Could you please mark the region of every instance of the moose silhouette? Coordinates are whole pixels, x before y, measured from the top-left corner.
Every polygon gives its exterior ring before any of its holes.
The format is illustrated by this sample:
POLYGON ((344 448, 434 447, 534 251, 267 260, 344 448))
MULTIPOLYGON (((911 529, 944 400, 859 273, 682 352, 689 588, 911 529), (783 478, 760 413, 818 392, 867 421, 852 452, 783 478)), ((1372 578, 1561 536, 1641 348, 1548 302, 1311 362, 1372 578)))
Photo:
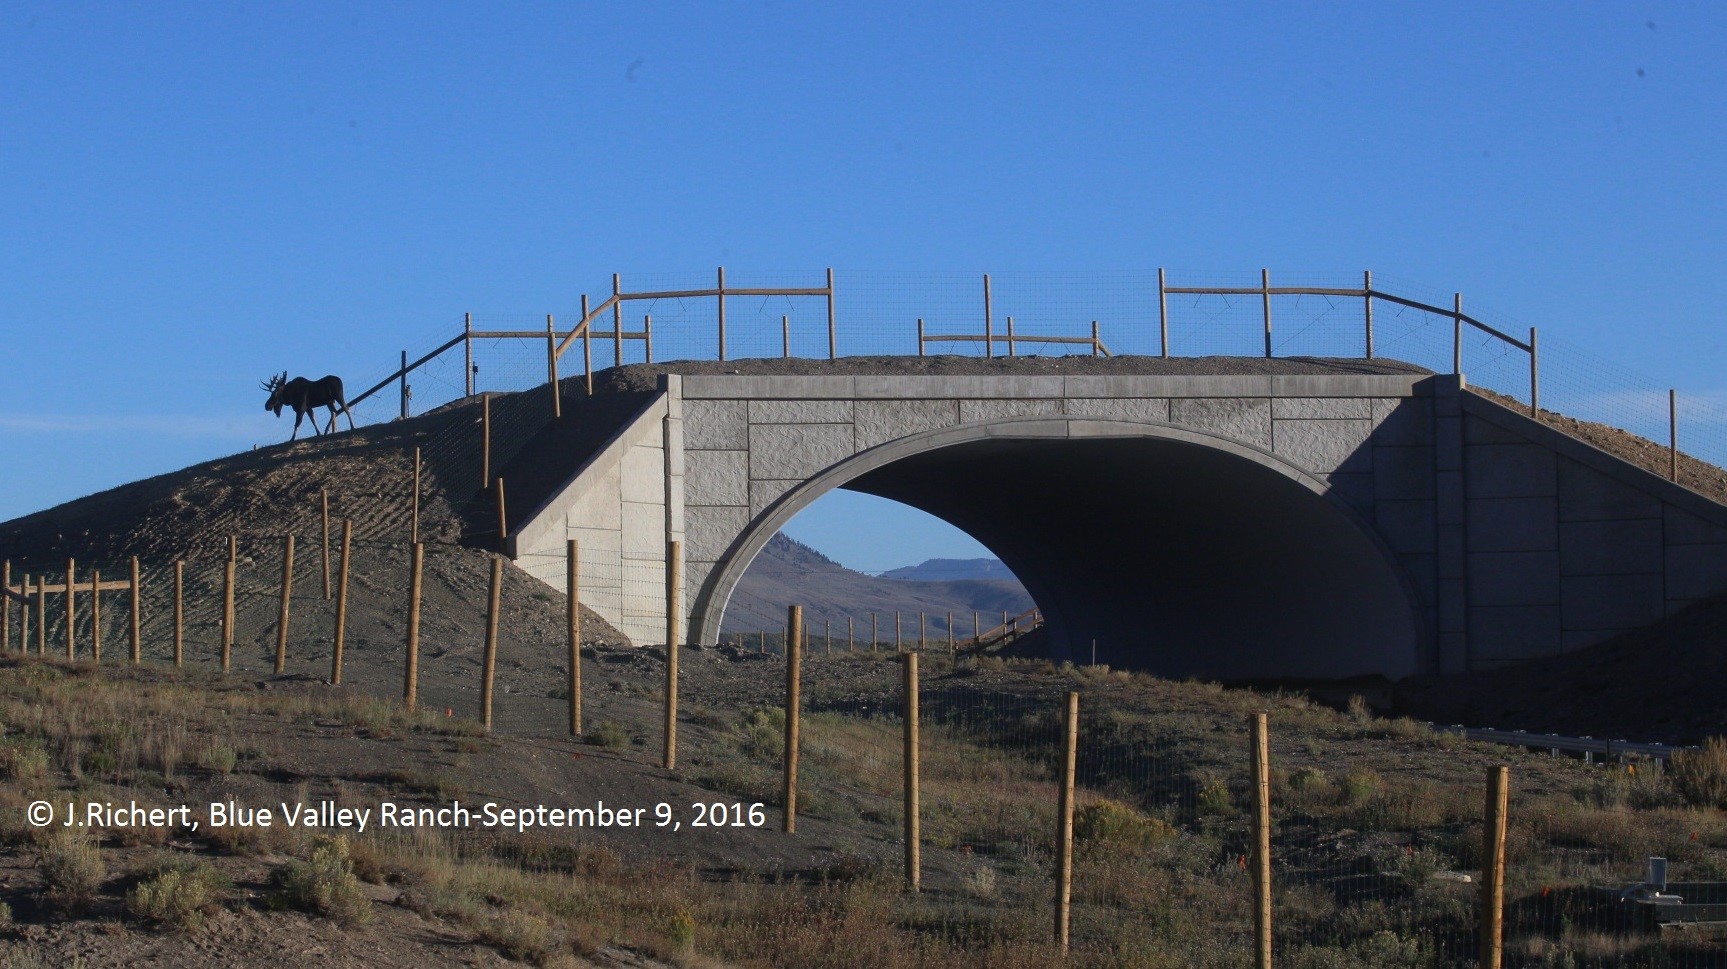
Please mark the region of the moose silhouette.
MULTIPOLYGON (((315 381, 300 376, 290 380, 285 370, 281 375, 271 377, 260 386, 271 394, 264 407, 279 416, 284 405, 292 407, 297 416, 291 440, 296 439, 299 427, 306 413, 326 406, 330 412, 329 431, 335 432, 338 412, 348 414, 350 429, 354 429, 353 418, 347 407, 341 380, 332 374, 315 381)), ((318 416, 313 413, 314 434, 321 434, 318 416)))

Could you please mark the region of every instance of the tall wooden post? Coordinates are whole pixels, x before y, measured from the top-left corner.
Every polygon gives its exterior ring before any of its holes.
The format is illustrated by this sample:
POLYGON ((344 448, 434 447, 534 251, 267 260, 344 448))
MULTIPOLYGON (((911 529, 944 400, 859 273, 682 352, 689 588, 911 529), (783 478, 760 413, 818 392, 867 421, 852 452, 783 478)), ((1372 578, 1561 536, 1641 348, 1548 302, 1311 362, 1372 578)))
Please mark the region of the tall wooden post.
POLYGON ((417 542, 412 544, 407 634, 404 680, 404 704, 409 711, 416 709, 417 693, 422 588, 423 544, 417 542))
POLYGON ((1454 293, 1454 308, 1453 312, 1454 330, 1453 374, 1461 374, 1463 314, 1461 293, 1454 293))
POLYGON ((918 656, 914 653, 904 656, 905 666, 903 690, 904 719, 904 809, 905 873, 909 889, 914 892, 920 890, 921 878, 920 843, 920 725, 918 656))
POLYGON ((1268 269, 1262 269, 1262 289, 1264 344, 1264 354, 1266 358, 1271 358, 1273 354, 1272 337, 1273 337, 1271 296, 1268 269))
POLYGON ((1531 327, 1529 333, 1530 371, 1530 417, 1539 419, 1539 366, 1538 333, 1537 328, 1531 327))
POLYGON ((1480 961, 1481 969, 1501 969, 1503 962, 1503 918, 1505 863, 1509 785, 1509 770, 1505 765, 1488 769, 1484 825, 1484 845, 1483 856, 1480 961))
POLYGON ((854 618, 849 614, 846 619, 847 627, 847 653, 855 652, 854 618))
POLYGON ((1364 282, 1363 286, 1364 296, 1365 358, 1374 359, 1374 341, 1372 272, 1364 270, 1364 282))
POLYGON ((141 663, 141 576, 139 558, 135 555, 130 557, 130 660, 133 665, 141 663))
POLYGON ((719 267, 717 275, 718 331, 718 359, 724 362, 727 358, 727 344, 725 302, 725 276, 723 267, 719 267))
POLYGON ((485 646, 483 657, 482 680, 482 722, 485 729, 490 732, 493 722, 493 695, 498 644, 498 633, 504 560, 502 556, 494 555, 492 561, 485 646))
POLYGON ((651 364, 653 361, 653 338, 651 314, 644 314, 643 337, 645 362, 651 364))
POLYGON ((37 654, 45 657, 47 642, 46 579, 42 576, 37 576, 37 598, 35 614, 37 629, 37 654))
POLYGON ((826 271, 827 291, 826 296, 827 308, 828 340, 830 360, 837 358, 837 334, 835 308, 835 295, 833 270, 830 266, 826 271))
POLYGON ((92 570, 90 583, 92 624, 91 625, 92 651, 92 661, 99 665, 101 661, 101 623, 100 570, 92 570))
POLYGON ((1096 357, 1100 355, 1101 343, 1099 332, 1099 324, 1097 320, 1093 320, 1091 324, 1091 356, 1096 357))
POLYGON ((896 610, 894 618, 894 645, 896 653, 902 651, 903 647, 902 628, 902 615, 900 611, 896 610))
POLYGON ((794 605, 788 607, 785 651, 787 672, 784 747, 784 833, 795 833, 799 742, 799 726, 801 683, 801 662, 803 631, 802 606, 794 605))
MULTIPOLYGON (((418 531, 420 516, 421 477, 422 467, 421 448, 416 446, 413 452, 413 458, 410 527, 410 541, 416 543, 420 541, 418 531)), ((326 558, 327 556, 327 516, 326 518, 326 558)), ((326 563, 326 599, 327 595, 327 561, 326 563)))
POLYGON ((1250 716, 1251 752, 1250 757, 1253 782, 1254 835, 1252 845, 1252 876, 1254 889, 1255 969, 1270 969, 1272 964, 1271 843, 1269 748, 1267 715, 1262 712, 1250 716))
POLYGON ((1076 770, 1079 706, 1079 692, 1069 692, 1067 696, 1062 770, 1058 806, 1058 818, 1054 939, 1064 953, 1069 949, 1074 805, 1074 789, 1076 770))
POLYGON ((236 560, 232 556, 224 562, 224 597, 221 650, 221 670, 225 673, 230 672, 232 649, 235 636, 234 632, 236 609, 235 611, 236 560))
POLYGON ((614 366, 622 366, 623 344, 623 334, 621 320, 621 280, 620 275, 614 273, 612 282, 614 353, 614 366))
POLYGON ((10 652, 10 640, 12 603, 11 592, 11 560, 5 560, 0 566, 0 585, 4 590, 4 594, 0 594, 0 653, 10 652))
POLYGON ((1158 271, 1160 324, 1160 357, 1169 358, 1169 339, 1166 276, 1165 268, 1160 267, 1158 271))
POLYGON ((65 582, 66 604, 66 621, 65 637, 66 659, 72 662, 75 658, 75 559, 68 558, 65 582))
POLYGON ((184 638, 183 634, 184 612, 184 560, 176 559, 174 563, 173 646, 173 661, 176 668, 183 666, 183 656, 184 638))
POLYGON ((285 671, 287 645, 291 604, 294 556, 294 536, 290 534, 284 537, 283 565, 275 663, 275 675, 282 675, 285 671))
POLYGON ((485 488, 491 484, 490 470, 491 448, 491 394, 487 393, 482 396, 482 431, 481 454, 481 489, 485 488))
POLYGON ((553 418, 561 418, 561 395, 558 382, 556 347, 557 342, 553 314, 548 314, 546 319, 547 333, 547 358, 549 387, 551 394, 553 418))
POLYGON ((474 373, 472 347, 472 323, 471 312, 464 313, 464 357, 465 397, 473 397, 474 389, 474 373))
POLYGON ((920 611, 918 621, 918 650, 921 652, 925 650, 927 646, 927 614, 920 611))
POLYGON ((569 728, 571 736, 579 736, 582 731, 581 618, 579 598, 579 542, 575 539, 568 539, 566 549, 567 624, 569 648, 568 670, 569 718, 569 728))
POLYGON ((336 596, 335 628, 332 657, 332 685, 341 686, 342 668, 348 600, 348 583, 351 549, 352 521, 344 517, 342 531, 341 557, 336 596))
POLYGON ((582 321, 579 325, 583 338, 583 351, 586 394, 591 397, 593 393, 592 336, 588 296, 584 292, 581 297, 581 307, 582 321))
POLYGON ((1670 481, 1677 482, 1678 474, 1677 423, 1676 389, 1669 389, 1669 475, 1670 481))
POLYGON ((1006 340, 1009 358, 1016 356, 1015 328, 1014 317, 1010 315, 1006 319, 1006 340))
MULTIPOLYGON (((35 604, 21 604, 20 613, 20 655, 28 654, 30 645, 32 615, 34 611, 38 628, 42 625, 41 599, 39 595, 35 604)), ((26 573, 21 576, 20 589, 28 599, 30 587, 30 575, 26 573)), ((38 653, 43 651, 39 642, 38 653)))
POLYGON ((328 488, 322 488, 320 492, 321 518, 321 552, 322 594, 325 601, 330 600, 332 594, 331 587, 330 560, 330 530, 328 488))
POLYGON ((926 343, 925 332, 925 323, 923 318, 917 318, 917 346, 918 350, 917 355, 921 357, 925 356, 925 347, 926 343))
POLYGON ((682 595, 681 584, 682 562, 682 542, 668 541, 665 579, 666 595, 666 673, 664 707, 665 714, 663 767, 668 770, 675 769, 676 762, 680 621, 682 595))
POLYGON ((956 643, 954 633, 953 614, 950 610, 946 615, 947 645, 948 643, 950 655, 956 652, 956 643))
POLYGON ((991 292, 990 274, 984 274, 983 278, 985 337, 986 358, 993 358, 993 310, 991 292))
POLYGON ((878 629, 878 615, 872 611, 870 614, 871 625, 870 642, 870 649, 872 653, 878 649, 880 640, 878 629))

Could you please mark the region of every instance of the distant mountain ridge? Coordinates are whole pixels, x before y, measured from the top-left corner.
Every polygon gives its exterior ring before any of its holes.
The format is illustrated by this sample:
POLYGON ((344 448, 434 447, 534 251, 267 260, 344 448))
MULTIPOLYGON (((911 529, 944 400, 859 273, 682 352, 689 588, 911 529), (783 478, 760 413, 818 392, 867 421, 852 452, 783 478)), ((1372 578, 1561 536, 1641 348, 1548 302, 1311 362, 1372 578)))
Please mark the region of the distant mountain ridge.
POLYGON ((901 567, 881 573, 880 578, 917 581, 939 581, 977 579, 984 580, 1007 580, 1017 583, 1016 577, 1001 561, 992 558, 956 559, 935 558, 927 560, 917 565, 901 567))
POLYGON ((1019 614, 1033 607, 1031 597, 1006 568, 994 560, 932 560, 877 577, 845 568, 817 551, 781 533, 772 538, 754 560, 731 597, 723 622, 726 633, 782 629, 787 604, 803 605, 808 623, 849 616, 866 628, 870 614, 878 616, 884 636, 888 634, 895 611, 903 615, 908 634, 915 635, 918 614, 927 615, 930 634, 946 637, 946 616, 953 614, 956 635, 971 635, 975 613, 986 630, 1000 620, 1001 613, 1019 614))

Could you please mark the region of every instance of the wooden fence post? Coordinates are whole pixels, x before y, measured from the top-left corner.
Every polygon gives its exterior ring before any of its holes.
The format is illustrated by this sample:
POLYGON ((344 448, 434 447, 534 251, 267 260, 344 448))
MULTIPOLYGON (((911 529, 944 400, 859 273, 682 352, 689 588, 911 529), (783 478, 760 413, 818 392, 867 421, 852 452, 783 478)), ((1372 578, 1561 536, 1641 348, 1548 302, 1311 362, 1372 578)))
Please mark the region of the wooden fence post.
POLYGON ((343 523, 340 567, 336 597, 335 631, 332 656, 332 686, 341 685, 343 656, 348 599, 348 582, 351 546, 352 524, 351 519, 344 518, 343 523))
POLYGON ((483 657, 482 682, 482 724, 489 733, 493 722, 493 693, 498 642, 498 633, 503 571, 503 556, 494 555, 492 561, 485 646, 483 657))
POLYGON ((1365 358, 1374 359, 1374 337, 1372 291, 1372 274, 1370 270, 1364 272, 1364 316, 1365 338, 1365 358))
POLYGON ((1454 330, 1453 374, 1461 374, 1462 352, 1462 338, 1463 322, 1462 299, 1460 293, 1454 293, 1454 308, 1453 312, 1454 330))
POLYGON ((870 614, 871 624, 870 649, 873 654, 879 647, 878 616, 873 610, 870 614))
POLYGON ((503 477, 496 478, 496 495, 497 517, 499 536, 499 543, 498 552, 503 554, 506 550, 505 542, 508 536, 506 510, 505 483, 503 477))
POLYGON ((133 665, 138 665, 141 661, 141 576, 139 558, 135 555, 130 557, 130 660, 133 665))
POLYGON ((491 393, 482 394, 482 431, 481 454, 481 490, 491 484, 490 468, 491 446, 491 393))
POLYGON ((1079 693, 1071 690, 1067 695, 1062 769, 1058 806, 1056 889, 1054 921, 1054 938, 1061 951, 1066 952, 1069 948, 1074 806, 1074 789, 1076 769, 1079 709, 1079 693))
POLYGON ((835 309, 835 299, 833 270, 830 266, 826 272, 827 291, 826 295, 827 309, 828 335, 829 354, 830 360, 837 358, 837 331, 835 309))
POLYGON ((416 709, 417 693, 423 557, 423 545, 417 542, 412 544, 408 618, 404 681, 404 704, 409 711, 416 709))
POLYGON ((330 538, 328 488, 321 488, 321 509, 322 593, 325 601, 330 600, 332 594, 331 587, 330 562, 330 538))
POLYGON ((1252 877, 1254 888, 1255 969, 1270 969, 1272 963, 1271 844, 1269 749, 1267 714, 1261 712, 1250 716, 1252 782, 1253 786, 1254 834, 1252 845, 1252 877))
POLYGON ((10 652, 10 638, 12 602, 11 597, 11 565, 10 560, 6 560, 0 566, 0 586, 4 586, 4 594, 0 596, 0 653, 10 652))
POLYGON ((92 661, 99 665, 101 660, 100 570, 91 570, 91 602, 92 624, 91 632, 92 642, 92 661))
POLYGON ((411 521, 410 538, 411 542, 419 542, 418 530, 420 517, 421 472, 421 448, 415 446, 413 456, 413 466, 411 508, 411 521))
POLYGON ((282 675, 285 671, 288 634, 291 607, 294 552, 294 536, 291 534, 284 536, 283 570, 282 574, 276 650, 274 671, 276 675, 282 675))
POLYGON ((474 389, 473 384, 474 370, 472 360, 472 323, 471 312, 465 312, 464 317, 464 357, 465 397, 473 397, 474 389))
POLYGON ((230 557, 224 562, 224 597, 221 650, 221 668, 224 673, 230 672, 232 648, 234 642, 235 608, 236 558, 230 557))
POLYGON ((855 652, 854 617, 847 615, 847 653, 855 652))
POLYGON ((1166 270, 1160 266, 1158 272, 1160 325, 1160 357, 1169 358, 1169 339, 1166 278, 1166 270))
POLYGON ((1505 765, 1488 769, 1484 825, 1480 964, 1483 969, 1501 969, 1503 962, 1503 927, 1504 875, 1509 785, 1509 770, 1505 765))
MULTIPOLYGON (((31 633, 31 615, 35 607, 27 601, 20 604, 19 617, 19 652, 21 656, 29 652, 31 633)), ((30 593, 30 577, 28 573, 23 573, 20 580, 20 590, 28 601, 30 593)))
POLYGON ((788 608, 785 647, 787 677, 786 688, 784 750, 784 833, 795 833, 799 739, 799 720, 801 685, 801 661, 803 630, 802 606, 793 605, 788 608))
POLYGON ((184 612, 184 562, 181 558, 174 561, 173 650, 174 664, 176 668, 183 666, 183 652, 184 638, 183 634, 184 612))
POLYGON ((614 272, 612 297, 613 307, 614 366, 622 366, 622 360, 624 340, 621 321, 622 295, 620 275, 614 272))
POLYGON ((985 340, 986 358, 994 358, 993 319, 993 311, 990 275, 986 273, 983 277, 985 340))
POLYGON ((1268 269, 1262 269, 1263 319, 1264 341, 1264 356, 1270 359, 1273 355, 1273 343, 1272 308, 1268 269))
POLYGON ((569 703, 569 729, 572 737, 581 736, 582 726, 581 618, 579 599, 579 542, 575 539, 568 539, 566 550, 567 621, 569 645, 569 668, 568 681, 569 703))
POLYGON ((902 651, 902 629, 901 612, 896 609, 894 621, 894 643, 896 653, 902 651))
POLYGON ((68 661, 75 661, 75 641, 74 637, 75 623, 75 559, 68 558, 65 581, 66 607, 66 622, 65 637, 66 657, 68 661))
POLYGON ((718 268, 717 276, 718 332, 718 359, 723 362, 727 359, 727 337, 725 307, 725 275, 723 266, 718 268))
POLYGON ((904 719, 904 816, 905 872, 909 889, 915 892, 920 890, 921 881, 920 834, 920 725, 918 655, 913 653, 904 656, 905 666, 903 689, 904 719))
POLYGON ((682 542, 674 540, 667 544, 666 577, 666 675, 664 705, 665 711, 663 767, 667 770, 675 769, 676 760, 680 622, 681 602, 682 542))
POLYGON ((919 633, 918 642, 918 650, 921 652, 925 650, 927 645, 927 613, 920 611, 919 615, 918 626, 919 633))
POLYGON ((581 296, 581 306, 582 322, 580 326, 583 336, 583 351, 585 378, 585 387, 587 396, 592 397, 593 387, 592 347, 591 343, 592 333, 589 317, 589 307, 588 296, 584 292, 581 296))
POLYGON ((556 346, 557 343, 553 315, 548 313, 546 320, 547 332, 547 350, 548 378, 552 401, 552 414, 554 419, 561 418, 561 394, 558 381, 556 346))
POLYGON ((1538 330, 1532 326, 1529 333, 1530 373, 1530 416, 1539 420, 1539 401, 1540 397, 1539 366, 1538 330))
POLYGON ((950 610, 946 616, 947 644, 949 648, 950 656, 954 654, 957 648, 954 633, 953 618, 953 614, 950 610))
POLYGON ((39 656, 45 656, 47 643, 46 579, 42 576, 37 576, 37 600, 35 612, 37 628, 37 652, 39 656))
POLYGON ((1677 421, 1676 389, 1669 389, 1669 480, 1676 483, 1678 476, 1677 421))

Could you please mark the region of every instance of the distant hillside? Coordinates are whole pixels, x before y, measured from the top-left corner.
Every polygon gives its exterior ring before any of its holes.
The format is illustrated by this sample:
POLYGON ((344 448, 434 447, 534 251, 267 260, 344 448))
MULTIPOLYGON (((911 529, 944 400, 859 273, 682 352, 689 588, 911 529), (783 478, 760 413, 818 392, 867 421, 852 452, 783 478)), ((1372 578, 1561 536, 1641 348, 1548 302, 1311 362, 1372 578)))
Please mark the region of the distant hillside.
MULTIPOLYGON (((894 612, 901 613, 905 636, 916 636, 918 614, 926 614, 928 635, 946 638, 946 615, 953 614, 956 636, 971 635, 974 612, 980 615, 985 630, 999 622, 1002 611, 1018 615, 1034 605, 1023 587, 998 563, 992 563, 1004 578, 969 578, 913 579, 873 576, 845 568, 811 548, 780 533, 760 552, 734 593, 724 619, 724 632, 750 632, 782 629, 788 604, 802 605, 817 636, 823 617, 837 630, 849 615, 859 635, 865 635, 871 613, 876 614, 880 636, 891 637, 894 612)), ((933 560, 895 573, 925 571, 941 575, 945 564, 961 560, 933 560)), ((989 564, 993 560, 963 562, 974 575, 979 564, 989 564)))
POLYGON ((918 581, 932 581, 978 579, 1018 581, 1011 571, 999 560, 991 558, 963 559, 938 559, 927 560, 917 565, 903 567, 880 573, 882 578, 918 581))

